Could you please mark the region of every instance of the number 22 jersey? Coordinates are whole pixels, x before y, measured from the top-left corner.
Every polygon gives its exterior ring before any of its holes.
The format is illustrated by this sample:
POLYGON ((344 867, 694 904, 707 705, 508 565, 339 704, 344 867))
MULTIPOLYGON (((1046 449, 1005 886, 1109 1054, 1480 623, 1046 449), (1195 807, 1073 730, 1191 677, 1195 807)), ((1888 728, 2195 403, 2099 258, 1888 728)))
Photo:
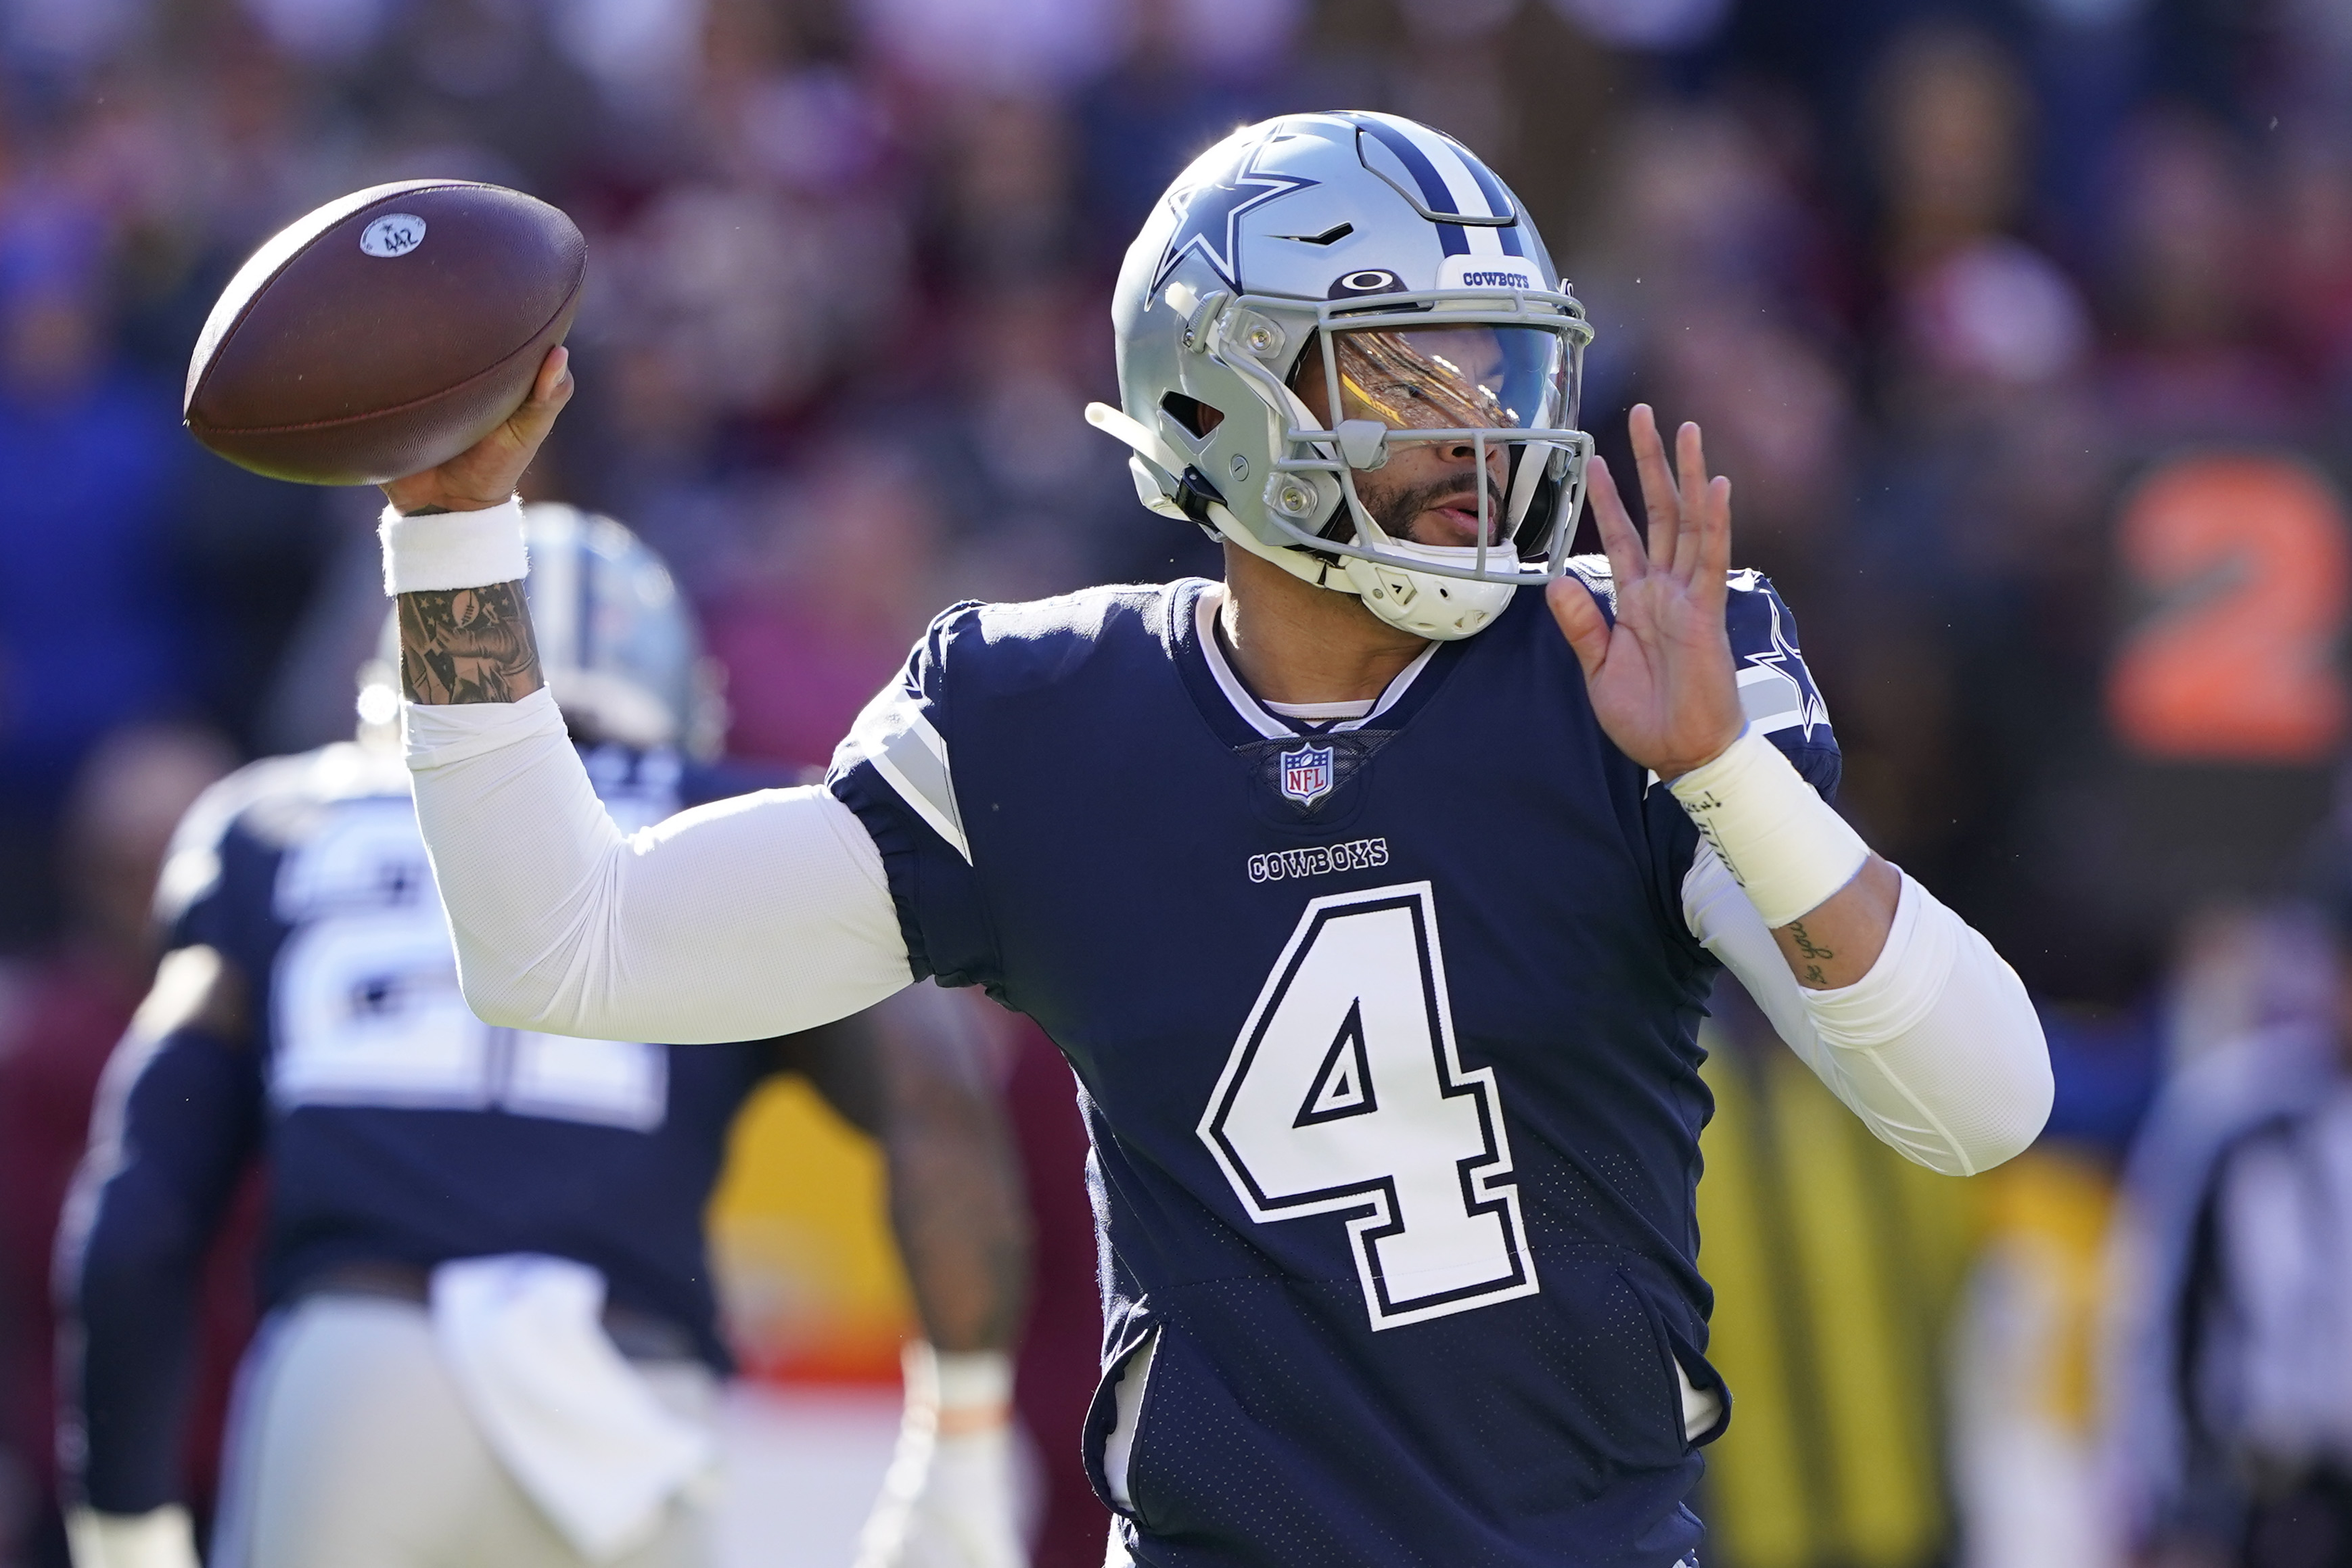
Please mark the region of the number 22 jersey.
MULTIPOLYGON (((1672 796, 1601 733, 1577 664, 1537 593, 1525 593, 1479 637, 1431 646, 1364 718, 1322 727, 1284 720, 1250 696, 1216 643, 1217 585, 1195 581, 945 612, 841 746, 830 781, 879 846, 916 974, 980 986, 1039 1022, 1072 1061, 1093 1142, 1088 1178, 1104 1247, 1105 1375, 1086 1430, 1086 1462, 1138 1561, 1157 1564, 1675 1564, 1692 1552, 1699 1526, 1683 1501, 1701 1466, 1683 1420, 1682 1384, 1721 1393, 1704 1354, 1710 1295, 1696 1267, 1698 1134, 1710 1110, 1695 1033, 1717 966, 1683 922, 1681 890, 1698 837, 1672 796), (1139 1398, 1119 1374, 1148 1349, 1139 1398)), ((1737 573, 1727 611, 1746 711, 1826 794, 1838 755, 1784 607, 1762 578, 1737 573)), ((1606 566, 1577 563, 1605 604, 1606 566)))

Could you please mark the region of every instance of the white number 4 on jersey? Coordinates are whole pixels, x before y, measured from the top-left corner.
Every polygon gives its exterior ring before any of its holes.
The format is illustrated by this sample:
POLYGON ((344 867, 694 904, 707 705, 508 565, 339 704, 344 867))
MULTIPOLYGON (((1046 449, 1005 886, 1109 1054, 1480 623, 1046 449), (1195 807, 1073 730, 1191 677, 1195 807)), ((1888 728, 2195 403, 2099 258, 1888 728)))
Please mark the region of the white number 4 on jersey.
POLYGON ((1286 946, 1239 1037, 1198 1130, 1253 1218, 1262 1224, 1344 1213, 1372 1327, 1377 1331, 1413 1323, 1538 1292, 1515 1186, 1500 1184, 1513 1171, 1493 1069, 1464 1070, 1457 1055, 1430 885, 1424 882, 1313 900, 1286 946))

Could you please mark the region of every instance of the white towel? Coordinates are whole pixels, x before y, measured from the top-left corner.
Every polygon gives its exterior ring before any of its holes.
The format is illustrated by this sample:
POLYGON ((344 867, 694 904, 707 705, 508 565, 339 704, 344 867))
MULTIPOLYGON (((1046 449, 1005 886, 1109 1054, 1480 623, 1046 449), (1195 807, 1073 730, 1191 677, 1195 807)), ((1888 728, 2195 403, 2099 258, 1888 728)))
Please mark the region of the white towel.
POLYGON ((598 1270, 572 1260, 529 1253, 457 1259, 435 1268, 430 1285, 435 1334, 464 1400, 494 1452, 563 1535, 591 1562, 610 1562, 651 1538, 671 1497, 712 1469, 718 1453, 710 1432, 666 1408, 604 1331, 600 1320, 607 1285, 598 1270))

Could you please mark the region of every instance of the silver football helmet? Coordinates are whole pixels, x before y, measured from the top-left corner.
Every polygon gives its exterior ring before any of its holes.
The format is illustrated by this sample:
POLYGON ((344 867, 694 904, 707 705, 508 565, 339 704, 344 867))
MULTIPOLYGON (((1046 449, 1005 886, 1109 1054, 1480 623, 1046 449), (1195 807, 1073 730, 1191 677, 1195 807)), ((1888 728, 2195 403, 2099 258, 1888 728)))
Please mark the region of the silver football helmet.
MULTIPOLYGON (((614 519, 558 503, 533 503, 523 508, 525 540, 530 565, 524 588, 547 684, 578 738, 647 750, 674 746, 697 758, 715 755, 724 739, 726 713, 718 666, 703 656, 699 626, 658 555, 614 519)), ((362 670, 359 710, 362 730, 397 719, 399 642, 396 615, 386 620, 376 657, 362 670)))
POLYGON ((1325 587, 1358 595, 1382 620, 1431 639, 1466 637, 1492 622, 1519 586, 1560 575, 1581 500, 1591 438, 1577 426, 1581 354, 1591 331, 1516 198, 1474 154, 1441 132, 1390 114, 1349 111, 1286 116, 1239 130, 1200 157, 1177 180, 1127 253, 1113 307, 1123 410, 1091 404, 1088 420, 1128 445, 1139 499, 1325 587), (1475 543, 1437 545, 1394 537, 1365 505, 1357 479, 1407 446, 1442 446, 1477 494, 1475 543), (1300 396, 1319 389, 1328 424, 1300 396))

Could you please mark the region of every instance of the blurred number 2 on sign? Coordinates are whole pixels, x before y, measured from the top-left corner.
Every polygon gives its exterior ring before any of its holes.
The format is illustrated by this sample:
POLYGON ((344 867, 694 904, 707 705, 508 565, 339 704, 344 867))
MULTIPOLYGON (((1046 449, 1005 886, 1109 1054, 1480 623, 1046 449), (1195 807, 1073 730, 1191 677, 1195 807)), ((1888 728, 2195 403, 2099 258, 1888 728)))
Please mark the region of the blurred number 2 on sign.
POLYGON ((421 244, 427 229, 424 218, 409 214, 390 214, 372 221, 362 232, 360 247, 364 254, 378 258, 395 258, 408 254, 421 244))
POLYGON ((2283 455, 2235 454, 2187 457, 2163 464, 2138 483, 2125 500, 2116 545, 2128 590, 2149 609, 2126 635, 2105 684, 2106 710, 2117 738, 2131 750, 2152 759, 2309 766, 2328 761, 2346 736, 2352 706, 2336 658, 2352 590, 2344 503, 2333 485, 2305 462, 2283 455))

